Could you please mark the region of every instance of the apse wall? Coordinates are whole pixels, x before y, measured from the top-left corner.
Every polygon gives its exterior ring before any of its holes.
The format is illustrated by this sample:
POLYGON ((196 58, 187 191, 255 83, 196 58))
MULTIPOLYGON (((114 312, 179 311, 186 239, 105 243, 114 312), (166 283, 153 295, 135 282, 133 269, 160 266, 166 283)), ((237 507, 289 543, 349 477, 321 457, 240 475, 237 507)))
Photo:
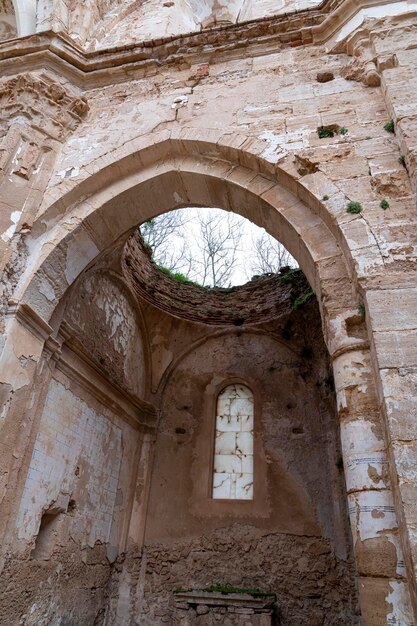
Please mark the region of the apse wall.
POLYGON ((277 604, 282 626, 354 623, 357 601, 347 519, 346 500, 333 386, 316 301, 311 302, 298 311, 292 310, 290 296, 285 288, 275 294, 286 304, 286 312, 273 322, 237 328, 232 325, 217 328, 173 318, 142 301, 151 337, 164 337, 165 372, 154 395, 160 405, 160 418, 155 447, 143 550, 131 546, 122 569, 114 577, 106 625, 129 623, 134 617, 143 626, 172 623, 175 589, 200 589, 213 584, 259 589, 277 594, 277 604), (227 385, 246 386, 254 395, 254 499, 212 499, 217 396, 227 385))
POLYGON ((65 319, 72 329, 78 343, 89 356, 113 381, 144 398, 146 393, 146 359, 144 342, 138 320, 139 312, 120 281, 101 273, 89 272, 77 287, 68 308, 65 319))

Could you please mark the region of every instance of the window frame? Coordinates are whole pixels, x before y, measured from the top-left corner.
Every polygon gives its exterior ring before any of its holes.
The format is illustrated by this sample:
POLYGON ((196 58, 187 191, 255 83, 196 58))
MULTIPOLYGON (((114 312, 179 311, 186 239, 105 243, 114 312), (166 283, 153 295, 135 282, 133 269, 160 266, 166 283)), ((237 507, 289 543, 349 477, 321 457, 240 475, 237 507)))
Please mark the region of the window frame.
POLYGON ((232 516, 237 519, 243 519, 251 520, 254 516, 260 519, 267 519, 271 516, 270 505, 270 499, 268 495, 268 465, 264 449, 262 434, 262 387, 258 382, 249 377, 227 375, 221 378, 216 373, 207 383, 201 398, 199 427, 194 449, 194 459, 192 465, 192 488, 189 501, 190 511, 196 518, 226 518, 232 516), (236 383, 245 385, 252 391, 254 398, 254 495, 253 500, 243 499, 212 499, 212 479, 214 464, 214 445, 216 426, 217 399, 219 394, 225 387, 236 383))

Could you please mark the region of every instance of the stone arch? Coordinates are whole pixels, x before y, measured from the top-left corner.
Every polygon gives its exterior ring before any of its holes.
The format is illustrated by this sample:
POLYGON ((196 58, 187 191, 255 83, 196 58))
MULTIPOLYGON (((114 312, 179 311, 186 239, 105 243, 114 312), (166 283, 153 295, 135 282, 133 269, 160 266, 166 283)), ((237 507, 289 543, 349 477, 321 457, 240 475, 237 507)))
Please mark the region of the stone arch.
POLYGON ((36 33, 37 11, 37 4, 36 0, 12 0, 16 16, 17 34, 20 37, 27 36, 36 33))
POLYGON ((56 303, 82 270, 109 246, 140 223, 161 213, 183 206, 215 206, 239 213, 264 228, 279 240, 299 262, 319 300, 325 318, 358 307, 350 268, 353 264, 349 247, 337 221, 337 212, 327 208, 312 192, 278 166, 267 161, 265 143, 242 137, 204 136, 199 140, 162 134, 154 139, 137 139, 92 164, 95 173, 91 176, 84 172, 72 179, 70 170, 68 179, 53 188, 43 212, 35 223, 27 243, 34 253, 15 293, 16 298, 35 308, 45 320, 49 320, 56 303), (55 295, 53 299, 39 298, 40 283, 48 280, 48 268, 56 267, 57 263, 62 266, 60 284, 54 284, 55 295))
MULTIPOLYGON (((181 364, 191 352, 196 350, 212 339, 216 339, 232 333, 237 335, 242 332, 240 328, 233 328, 231 329, 223 330, 218 330, 211 332, 196 340, 190 343, 184 351, 180 352, 178 356, 172 361, 166 369, 155 387, 155 391, 158 391, 163 394, 172 376, 181 364)), ((257 336, 268 336, 269 333, 262 329, 252 327, 249 329, 245 329, 245 333, 257 336)), ((278 344, 285 347, 288 351, 293 352, 293 348, 291 346, 287 346, 281 338, 274 336, 274 341, 278 344)), ((249 382, 241 380, 241 382, 250 386, 249 382)))

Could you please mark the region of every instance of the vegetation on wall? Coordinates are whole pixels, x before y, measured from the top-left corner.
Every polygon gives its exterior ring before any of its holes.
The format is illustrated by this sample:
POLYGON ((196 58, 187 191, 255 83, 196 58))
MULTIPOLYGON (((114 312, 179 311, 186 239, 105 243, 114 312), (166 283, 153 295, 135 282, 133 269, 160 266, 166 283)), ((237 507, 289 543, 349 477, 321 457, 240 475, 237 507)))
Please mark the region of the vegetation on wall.
POLYGON ((384 130, 387 132, 391 133, 395 133, 395 130, 394 123, 393 119, 390 119, 384 126, 384 130))
POLYGON ((343 126, 341 127, 335 124, 331 125, 317 127, 317 133, 319 138, 331 138, 338 134, 342 135, 346 135, 348 133, 348 129, 343 126))
POLYGON ((362 210, 362 206, 359 202, 355 201, 349 201, 346 209, 348 213, 355 214, 360 214, 362 210))
POLYGON ((280 282, 286 284, 292 284, 292 309, 297 310, 307 303, 315 295, 306 277, 300 268, 291 268, 283 268, 279 277, 280 282))

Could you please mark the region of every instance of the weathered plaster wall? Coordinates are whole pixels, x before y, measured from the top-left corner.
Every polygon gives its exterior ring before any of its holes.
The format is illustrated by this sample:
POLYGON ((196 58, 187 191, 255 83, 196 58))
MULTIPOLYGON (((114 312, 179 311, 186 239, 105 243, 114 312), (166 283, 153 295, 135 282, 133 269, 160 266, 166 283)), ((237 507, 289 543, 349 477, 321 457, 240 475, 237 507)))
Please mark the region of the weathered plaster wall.
MULTIPOLYGON (((121 280, 113 275, 110 267, 105 274, 98 266, 95 272, 86 272, 68 295, 66 306, 59 316, 60 331, 53 347, 45 351, 43 375, 32 397, 35 415, 32 430, 33 445, 22 475, 24 486, 16 514, 17 528, 12 547, 8 550, 0 580, 0 623, 5 626, 20 624, 35 626, 65 623, 72 626, 102 623, 112 565, 128 541, 138 541, 138 534, 130 526, 132 507, 140 517, 142 467, 146 460, 146 437, 141 412, 147 409, 140 400, 146 393, 146 374, 145 335, 140 326, 138 309, 121 280), (25 592, 20 592, 23 579, 25 592), (50 360, 52 348, 56 356, 50 360)), ((26 415, 26 429, 30 434, 30 415, 26 415)))
MULTIPOLYGON (((245 510, 258 519, 258 523, 266 528, 297 533, 319 532, 320 526, 326 536, 331 536, 334 525, 338 526, 342 520, 334 520, 333 499, 331 495, 333 484, 325 479, 332 475, 337 491, 339 476, 337 469, 337 425, 334 421, 332 399, 327 387, 329 374, 324 354, 320 354, 320 325, 304 336, 305 345, 294 353, 290 342, 280 339, 284 322, 277 328, 268 328, 268 334, 235 330, 213 338, 207 337, 203 344, 195 348, 174 368, 162 397, 162 406, 150 500, 147 538, 172 539, 182 535, 185 523, 188 535, 201 533, 201 518, 205 519, 205 529, 216 527, 219 515, 245 517, 245 510), (255 418, 258 447, 254 460, 263 479, 253 505, 226 507, 223 514, 219 503, 211 503, 211 475, 217 391, 235 377, 253 386, 255 397, 255 418), (326 433, 331 450, 324 452, 322 437, 326 433), (317 464, 314 459, 330 456, 326 465, 317 464), (310 358, 302 359, 302 349, 310 358)), ((289 333, 299 335, 302 330, 289 324, 289 333)))
POLYGON ((146 394, 146 360, 144 342, 138 323, 139 312, 120 282, 116 283, 111 277, 97 273, 91 273, 86 275, 71 295, 70 302, 64 318, 75 331, 76 339, 83 350, 113 381, 143 398, 146 394))
POLYGON ((92 624, 103 612, 111 566, 124 542, 123 531, 126 515, 130 513, 132 487, 141 440, 138 432, 58 371, 49 384, 18 513, 18 542, 21 554, 9 558, 1 577, 0 623, 5 626, 13 626, 18 623, 33 626, 65 623, 69 625, 92 624))

